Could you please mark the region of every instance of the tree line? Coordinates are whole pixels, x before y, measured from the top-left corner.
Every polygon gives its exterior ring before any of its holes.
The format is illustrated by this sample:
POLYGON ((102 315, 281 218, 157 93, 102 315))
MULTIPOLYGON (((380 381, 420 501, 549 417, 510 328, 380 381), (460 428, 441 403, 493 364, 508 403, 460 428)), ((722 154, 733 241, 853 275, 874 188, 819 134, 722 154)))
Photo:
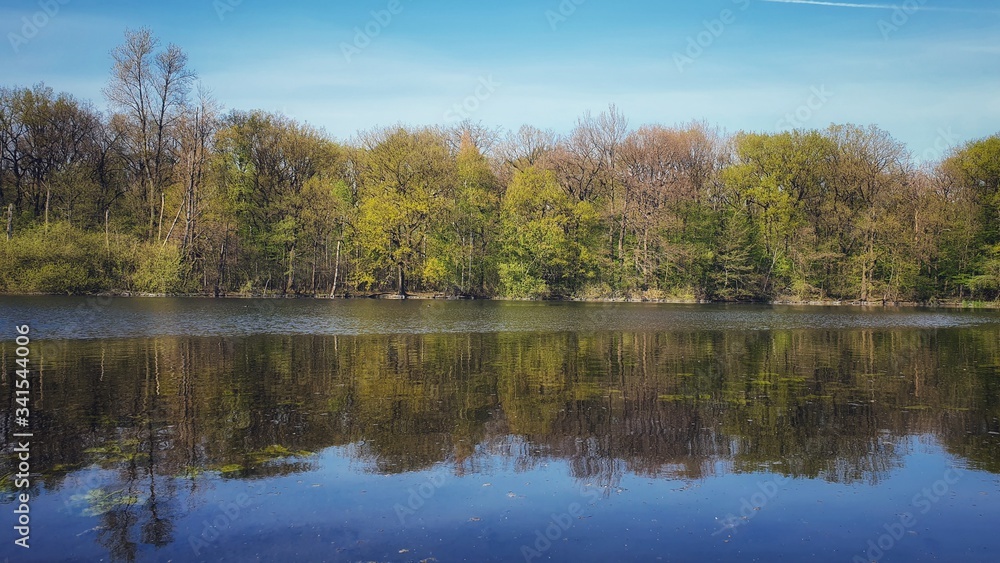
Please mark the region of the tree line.
POLYGON ((585 114, 565 136, 526 125, 511 132, 467 121, 451 127, 390 126, 361 132, 348 142, 337 142, 323 131, 278 113, 226 110, 198 85, 185 53, 175 45, 162 46, 149 30, 126 31, 125 42, 112 52, 113 66, 104 93, 108 110, 44 86, 0 88, 0 202, 6 226, 6 242, 0 245, 0 292, 88 293, 114 291, 166 293, 333 295, 424 292, 454 296, 529 298, 676 298, 718 300, 826 299, 871 301, 996 300, 1000 292, 1000 135, 966 143, 935 163, 915 164, 906 146, 878 127, 843 124, 820 130, 725 134, 705 123, 632 126, 614 105, 598 115, 585 114))

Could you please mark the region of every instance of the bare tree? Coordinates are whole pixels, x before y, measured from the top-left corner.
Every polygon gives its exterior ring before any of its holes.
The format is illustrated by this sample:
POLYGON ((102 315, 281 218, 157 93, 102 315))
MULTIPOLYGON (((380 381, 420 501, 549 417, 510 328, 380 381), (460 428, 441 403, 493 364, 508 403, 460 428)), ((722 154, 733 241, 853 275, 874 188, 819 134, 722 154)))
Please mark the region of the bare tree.
MULTIPOLYGON (((692 204, 702 203, 710 196, 709 191, 718 167, 719 157, 719 143, 716 134, 698 122, 679 128, 668 128, 661 126, 644 126, 628 135, 618 150, 619 163, 616 175, 621 184, 617 187, 618 209, 623 215, 621 224, 634 234, 635 248, 631 254, 636 268, 646 283, 663 262, 670 262, 677 259, 677 251, 666 243, 658 233, 682 231, 684 227, 686 211, 692 204)), ((623 264, 628 255, 627 251, 622 253, 623 264)))
POLYGON ((481 122, 475 122, 467 119, 451 127, 442 130, 442 134, 445 138, 452 153, 457 155, 461 150, 464 139, 470 141, 480 153, 486 156, 492 156, 500 140, 501 128, 489 128, 481 122))
POLYGON ((614 197, 614 186, 618 179, 617 174, 620 149, 628 133, 628 121, 615 105, 610 105, 608 110, 595 117, 589 112, 579 119, 573 131, 560 142, 553 161, 561 182, 570 195, 579 201, 591 200, 602 195, 614 197))
POLYGON ((509 182, 514 172, 521 171, 533 166, 546 167, 549 158, 557 148, 557 138, 554 132, 547 130, 541 130, 529 125, 524 125, 517 131, 510 131, 498 145, 496 151, 498 166, 495 172, 505 185, 509 182))
POLYGON ((170 44, 165 50, 158 52, 159 42, 147 28, 137 30, 127 30, 125 42, 112 51, 114 61, 111 80, 104 92, 112 106, 125 115, 124 134, 129 152, 128 158, 136 182, 142 185, 141 196, 149 210, 148 238, 157 240, 161 239, 164 189, 170 180, 174 163, 170 156, 170 147, 176 143, 176 127, 185 109, 194 73, 187 68, 187 55, 178 47, 170 44), (157 230, 157 214, 161 219, 157 230))
MULTIPOLYGON (((186 110, 178 124, 179 145, 175 158, 180 164, 177 171, 177 180, 184 188, 183 200, 178 209, 174 224, 183 213, 184 221, 183 237, 181 244, 182 254, 187 258, 195 260, 202 258, 196 246, 198 235, 198 222, 202 213, 203 185, 207 170, 213 138, 220 125, 220 111, 217 103, 205 90, 200 90, 197 105, 186 110)), ((173 224, 164 239, 165 245, 174 227, 173 224)))

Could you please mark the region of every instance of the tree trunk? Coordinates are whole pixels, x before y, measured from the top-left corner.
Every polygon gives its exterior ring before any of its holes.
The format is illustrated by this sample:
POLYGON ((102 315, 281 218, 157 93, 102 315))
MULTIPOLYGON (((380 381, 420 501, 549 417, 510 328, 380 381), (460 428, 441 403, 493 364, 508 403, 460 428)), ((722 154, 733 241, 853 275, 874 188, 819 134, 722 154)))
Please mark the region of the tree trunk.
MULTIPOLYGON (((162 246, 165 247, 175 227, 184 208, 183 204, 178 210, 165 238, 163 239, 162 246)), ((162 207, 161 212, 162 214, 162 207)))
POLYGON ((342 241, 338 239, 337 246, 336 257, 334 275, 333 283, 330 296, 331 298, 335 297, 339 279, 339 272, 341 251, 342 241))
POLYGON ((861 302, 868 302, 870 296, 873 277, 874 264, 875 260, 873 259, 874 253, 874 236, 869 234, 868 244, 864 256, 862 264, 861 297, 861 302))
POLYGON ((12 238, 13 234, 13 217, 14 207, 13 203, 8 205, 7 214, 6 237, 9 242, 12 238))
POLYGON ((296 250, 294 246, 292 246, 289 251, 288 266, 286 284, 283 293, 286 293, 293 288, 294 284, 294 271, 295 263, 294 265, 296 250))
MULTIPOLYGON (((466 291, 465 287, 466 277, 466 273, 465 268, 466 264, 463 258, 460 269, 461 274, 460 277, 460 291, 464 293, 466 291)), ((460 247, 464 250, 465 244, 465 240, 464 236, 460 236, 460 247)))
POLYGON ((405 282, 404 265, 401 261, 397 263, 398 277, 398 295, 404 298, 406 294, 405 287, 405 282))
POLYGON ((195 184, 196 180, 194 158, 190 156, 189 169, 188 187, 186 191, 183 207, 185 210, 185 222, 184 233, 181 247, 183 256, 186 257, 190 245, 194 234, 194 210, 195 184))
POLYGON ((310 290, 315 296, 316 290, 316 277, 318 258, 318 248, 319 244, 315 241, 313 244, 312 271, 311 274, 311 281, 310 290))
POLYGON ((626 236, 627 226, 627 220, 623 211, 619 232, 617 253, 618 251, 618 257, 621 263, 624 270, 626 263, 624 252, 624 240, 626 236))
POLYGON ((148 195, 149 203, 149 211, 150 213, 149 220, 148 239, 152 240, 156 222, 155 203, 154 201, 155 197, 155 188, 151 177, 149 180, 149 191, 148 195))
POLYGON ((44 229, 46 233, 48 231, 49 219, 49 215, 50 201, 51 191, 50 187, 46 187, 46 194, 44 214, 44 229))
POLYGON ((218 267, 218 275, 214 291, 215 298, 219 296, 223 282, 225 270, 226 254, 228 239, 229 238, 228 225, 227 228, 226 235, 221 246, 220 257, 218 267))
POLYGON ((161 192, 161 204, 159 212, 159 217, 157 235, 157 241, 161 240, 163 221, 163 214, 165 203, 165 194, 161 192))

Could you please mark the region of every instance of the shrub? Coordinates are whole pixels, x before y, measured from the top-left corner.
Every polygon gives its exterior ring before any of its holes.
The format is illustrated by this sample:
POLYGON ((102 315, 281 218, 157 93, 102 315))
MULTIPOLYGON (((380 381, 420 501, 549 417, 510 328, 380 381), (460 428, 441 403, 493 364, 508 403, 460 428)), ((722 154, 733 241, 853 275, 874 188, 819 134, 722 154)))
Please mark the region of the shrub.
POLYGON ((142 243, 135 246, 135 269, 131 277, 131 286, 137 292, 163 294, 176 292, 181 289, 182 277, 182 259, 180 250, 175 246, 169 244, 165 245, 154 243, 142 243))
POLYGON ((105 248, 103 236, 77 229, 66 223, 52 223, 47 229, 40 225, 24 231, 9 241, 0 242, 0 291, 22 293, 61 293, 78 294, 110 289, 110 275, 115 265, 115 258, 105 248))

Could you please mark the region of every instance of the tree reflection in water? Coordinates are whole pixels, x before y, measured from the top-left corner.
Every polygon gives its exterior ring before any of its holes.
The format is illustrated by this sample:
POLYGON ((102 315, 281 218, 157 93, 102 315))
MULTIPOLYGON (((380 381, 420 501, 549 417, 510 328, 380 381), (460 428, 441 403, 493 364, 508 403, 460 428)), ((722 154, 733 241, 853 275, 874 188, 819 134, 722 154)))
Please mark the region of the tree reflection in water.
MULTIPOLYGON (((175 541, 173 520, 187 509, 178 498, 197 499, 200 489, 213 486, 206 471, 227 478, 253 480, 317 469, 319 451, 343 445, 363 471, 387 475, 427 469, 444 462, 457 476, 486 472, 498 463, 520 472, 554 460, 565 460, 578 481, 615 487, 626 474, 697 481, 718 474, 764 471, 841 483, 877 483, 899 464, 912 435, 936 441, 974 467, 1000 473, 1000 376, 1000 335, 994 326, 955 330, 620 333, 579 333, 213 338, 175 337, 139 340, 79 341, 58 348, 60 357, 44 357, 35 409, 36 432, 46 438, 34 444, 33 458, 42 475, 34 484, 49 490, 74 489, 73 473, 96 465, 103 470, 100 488, 81 487, 71 508, 102 516, 97 538, 115 560, 135 560, 139 544, 162 546, 175 541)), ((11 412, 6 412, 0 430, 5 452, 13 450, 11 412)), ((12 394, 12 374, 3 373, 3 393, 12 394)), ((0 474, 13 474, 10 455, 4 457, 0 474)))

